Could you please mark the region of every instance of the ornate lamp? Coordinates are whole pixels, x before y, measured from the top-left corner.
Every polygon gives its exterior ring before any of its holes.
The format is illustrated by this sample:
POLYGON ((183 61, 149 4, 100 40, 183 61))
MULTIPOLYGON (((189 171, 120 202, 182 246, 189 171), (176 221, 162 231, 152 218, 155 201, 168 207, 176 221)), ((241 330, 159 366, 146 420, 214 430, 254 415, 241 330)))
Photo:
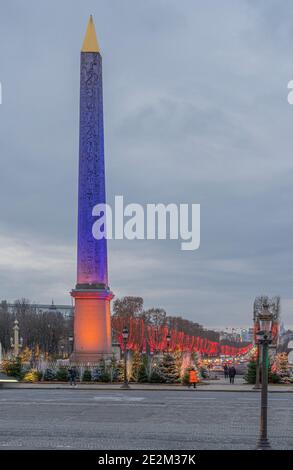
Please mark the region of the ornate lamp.
POLYGON ((168 333, 166 337, 167 347, 167 351, 169 351, 169 349, 171 338, 170 334, 168 333))
POLYGON ((267 419, 268 397, 268 347, 271 341, 271 335, 273 315, 269 310, 269 305, 265 303, 261 312, 258 317, 260 328, 260 330, 257 335, 257 339, 262 347, 262 375, 261 398, 260 432, 257 449, 262 450, 270 449, 270 444, 267 435, 267 419))
POLYGON ((127 340, 129 336, 129 332, 127 327, 124 327, 122 333, 122 335, 124 342, 127 342, 127 340))
POLYGON ((124 327, 122 331, 122 335, 124 347, 124 384, 120 387, 124 389, 128 389, 130 388, 128 383, 127 372, 127 342, 129 335, 129 331, 127 327, 124 327))

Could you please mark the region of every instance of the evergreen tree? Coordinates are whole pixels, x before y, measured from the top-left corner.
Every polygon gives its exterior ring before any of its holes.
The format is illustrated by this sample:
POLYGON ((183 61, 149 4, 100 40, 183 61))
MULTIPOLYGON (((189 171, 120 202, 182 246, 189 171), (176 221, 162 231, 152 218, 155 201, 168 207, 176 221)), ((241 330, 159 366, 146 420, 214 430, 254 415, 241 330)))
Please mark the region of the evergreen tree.
POLYGON ((85 371, 83 373, 82 381, 85 382, 90 382, 92 379, 92 375, 91 370, 87 369, 85 369, 85 371))
POLYGON ((142 356, 141 353, 136 351, 136 352, 133 353, 132 357, 132 361, 130 361, 130 368, 129 373, 130 381, 138 382, 139 376, 140 371, 143 366, 142 356))
POLYGON ((57 370, 56 375, 56 380, 59 381, 68 381, 68 372, 67 368, 63 367, 61 367, 57 370))
POLYGON ((290 367, 288 361, 288 354, 284 352, 276 355, 274 363, 271 370, 281 377, 285 377, 289 376, 289 371, 290 367))
POLYGON ((165 379, 159 373, 157 369, 155 368, 154 368, 151 373, 150 378, 150 382, 153 383, 164 383, 165 381, 165 379))
POLYGON ((138 371, 138 382, 142 382, 143 383, 148 382, 149 379, 148 374, 148 359, 145 353, 142 357, 141 363, 140 367, 138 371))
POLYGON ((180 351, 175 351, 172 355, 174 358, 176 369, 179 377, 181 377, 181 376, 184 372, 183 367, 182 369, 183 363, 183 353, 180 351))
POLYGON ((117 366, 118 366, 117 362, 118 362, 116 357, 114 353, 113 352, 111 359, 110 367, 109 371, 111 382, 115 381, 117 378, 117 371, 118 373, 117 366))
POLYGON ((111 378, 110 372, 108 367, 107 366, 105 359, 102 359, 100 362, 99 368, 100 370, 99 381, 104 382, 110 382, 111 378))
POLYGON ((124 382, 124 360, 121 360, 117 362, 117 371, 116 378, 118 382, 124 382))
POLYGON ((21 358, 18 355, 18 357, 2 361, 2 367, 5 373, 9 376, 15 377, 17 379, 21 379, 23 375, 21 358))
POLYGON ((46 369, 44 373, 44 380, 47 381, 52 381, 56 379, 56 371, 54 369, 50 368, 46 368, 46 369))
POLYGON ((30 348, 26 347, 20 352, 19 356, 22 362, 29 362, 31 358, 32 354, 32 352, 30 348))
POLYGON ((244 377, 245 381, 250 384, 255 384, 256 380, 256 362, 255 360, 251 360, 248 364, 248 367, 246 375, 244 377))
POLYGON ((174 356, 170 354, 165 354, 162 360, 159 364, 157 368, 157 372, 158 374, 162 379, 165 383, 174 383, 178 381, 180 375, 174 356))
MULTIPOLYGON (((279 374, 272 371, 272 368, 270 364, 269 363, 268 372, 268 382, 271 383, 279 383, 281 382, 281 378, 279 374)), ((260 372, 260 379, 261 377, 261 370, 260 372)))
MULTIPOLYGON (((256 382, 256 362, 257 361, 253 360, 248 363, 248 367, 246 375, 244 377, 245 381, 250 384, 255 384, 256 382)), ((280 381, 280 377, 277 373, 273 372, 270 364, 269 363, 268 370, 268 382, 271 383, 279 383, 280 381)), ((260 367, 260 383, 262 378, 261 369, 261 365, 260 367)))

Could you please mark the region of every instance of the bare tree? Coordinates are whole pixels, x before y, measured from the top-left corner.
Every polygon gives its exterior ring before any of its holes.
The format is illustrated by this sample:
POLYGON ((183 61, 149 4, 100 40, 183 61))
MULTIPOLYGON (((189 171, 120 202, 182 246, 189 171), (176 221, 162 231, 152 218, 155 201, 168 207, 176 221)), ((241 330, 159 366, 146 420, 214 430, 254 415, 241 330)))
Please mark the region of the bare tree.
POLYGON ((161 326, 163 326, 166 322, 166 317, 167 315, 165 310, 161 308, 150 308, 152 309, 145 310, 141 315, 142 318, 145 322, 146 323, 156 327, 161 326))
POLYGON ((140 315, 143 309, 143 299, 140 297, 136 297, 126 296, 120 299, 116 299, 113 304, 113 311, 115 316, 132 317, 136 317, 140 315))
POLYGON ((23 339, 23 347, 28 347, 33 350, 38 346, 42 352, 53 354, 57 354, 59 349, 60 342, 66 342, 72 334, 72 319, 65 318, 61 313, 55 310, 41 311, 37 311, 37 308, 26 299, 21 299, 14 303, 13 311, 9 313, 3 302, 0 307, 0 340, 5 351, 10 350, 10 338, 12 334, 13 320, 18 319, 20 330, 20 334, 23 339))

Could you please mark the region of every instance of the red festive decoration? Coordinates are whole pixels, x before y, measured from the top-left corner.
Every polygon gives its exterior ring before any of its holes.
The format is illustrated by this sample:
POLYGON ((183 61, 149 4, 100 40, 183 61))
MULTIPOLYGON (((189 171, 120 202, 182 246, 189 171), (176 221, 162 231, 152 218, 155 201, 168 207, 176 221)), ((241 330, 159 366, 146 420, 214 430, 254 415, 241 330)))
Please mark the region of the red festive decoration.
POLYGON ((136 318, 129 318, 114 316, 112 319, 112 327, 116 334, 122 351, 124 348, 122 336, 122 330, 127 325, 129 332, 129 336, 127 344, 127 349, 137 351, 146 352, 147 346, 148 345, 150 352, 162 352, 168 350, 171 352, 180 351, 199 352, 206 355, 211 356, 225 355, 234 357, 247 354, 251 348, 252 344, 242 347, 238 347, 220 344, 220 342, 212 341, 199 336, 191 336, 176 330, 169 331, 167 326, 161 326, 155 327, 151 325, 146 325, 142 319, 136 318), (167 336, 169 332, 170 338, 169 344, 167 346, 167 336))

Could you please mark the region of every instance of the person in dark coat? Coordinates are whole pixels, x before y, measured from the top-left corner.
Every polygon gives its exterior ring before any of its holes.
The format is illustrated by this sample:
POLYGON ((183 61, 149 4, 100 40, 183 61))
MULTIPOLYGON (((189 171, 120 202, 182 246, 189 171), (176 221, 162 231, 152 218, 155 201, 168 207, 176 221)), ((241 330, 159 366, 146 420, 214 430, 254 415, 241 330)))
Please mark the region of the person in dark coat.
POLYGON ((70 367, 72 368, 68 369, 68 373, 71 387, 72 385, 76 386, 76 379, 77 373, 75 367, 70 367))
POLYGON ((225 364, 223 370, 224 368, 224 378, 227 379, 228 379, 229 375, 229 369, 227 364, 225 364))
POLYGON ((229 372, 230 384, 234 384, 235 374, 236 376, 236 370, 233 364, 230 368, 229 366, 229 372))

